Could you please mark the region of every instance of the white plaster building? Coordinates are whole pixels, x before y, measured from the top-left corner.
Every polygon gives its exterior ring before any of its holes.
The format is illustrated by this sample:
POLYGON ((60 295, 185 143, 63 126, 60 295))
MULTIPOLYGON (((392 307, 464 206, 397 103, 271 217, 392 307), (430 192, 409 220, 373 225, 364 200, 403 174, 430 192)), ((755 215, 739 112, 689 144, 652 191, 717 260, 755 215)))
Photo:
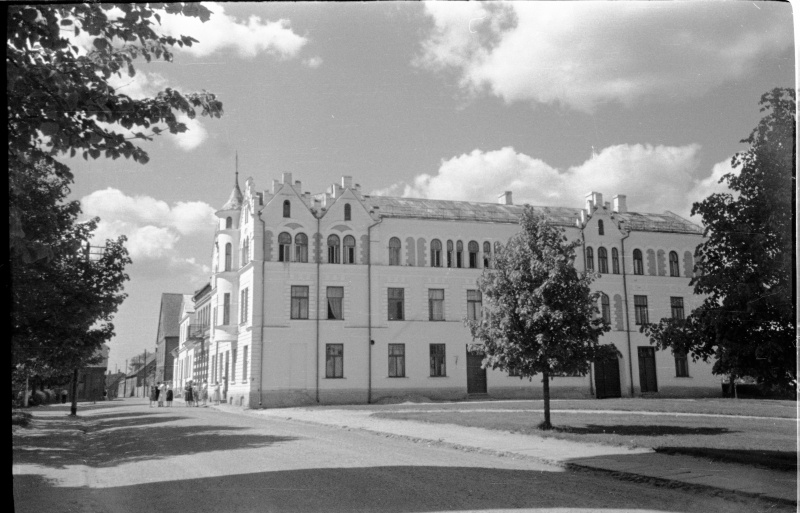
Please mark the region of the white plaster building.
MULTIPOLYGON (((500 195, 498 204, 368 196, 347 176, 323 194, 311 195, 287 172, 280 181, 274 179, 269 191, 258 191, 249 177, 242 193, 237 180, 228 202, 216 213, 220 221, 215 235, 210 286, 195 295, 195 313, 186 310, 177 365, 185 358, 196 360, 184 328, 197 323, 198 304, 210 310, 205 372, 197 377, 222 384, 226 402, 253 408, 311 403, 366 402, 394 396, 419 395, 435 398, 463 398, 470 394, 486 394, 490 397, 538 397, 542 392, 539 377, 532 382, 497 371, 480 369, 481 356, 467 354, 471 337, 462 320, 481 311, 476 279, 491 262, 495 242, 504 243, 517 232, 522 206, 513 205, 511 191, 500 195)), ((721 395, 720 380, 711 374, 711 365, 675 357, 671 351, 655 351, 636 324, 690 312, 699 302, 689 286, 695 248, 701 241, 701 228, 672 213, 652 214, 628 212, 625 196, 615 196, 612 206, 594 191, 586 196, 585 208, 539 207, 555 224, 564 227, 568 237, 583 241, 584 255, 576 263, 600 274, 593 287, 603 292, 602 310, 613 326, 602 342, 615 344, 623 357, 616 361, 594 363, 591 375, 555 377, 551 384, 552 397, 600 397, 654 394, 665 396, 721 395)), ((187 379, 176 367, 176 377, 187 379)))

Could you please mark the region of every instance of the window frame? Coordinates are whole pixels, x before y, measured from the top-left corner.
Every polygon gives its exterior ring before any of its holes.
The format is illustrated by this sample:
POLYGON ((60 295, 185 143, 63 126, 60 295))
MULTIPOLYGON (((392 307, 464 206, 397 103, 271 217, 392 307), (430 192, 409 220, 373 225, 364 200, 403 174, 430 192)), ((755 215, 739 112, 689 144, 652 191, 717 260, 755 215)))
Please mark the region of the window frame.
POLYGON ((397 266, 401 265, 401 252, 402 244, 401 240, 397 237, 392 237, 389 241, 389 266, 397 266))
POLYGON ((670 251, 669 256, 669 263, 670 277, 680 277, 680 268, 678 254, 674 251, 670 251))
POLYGON ((355 264, 356 246, 356 241, 354 236, 350 235, 346 235, 342 240, 343 256, 343 264, 355 264))
POLYGON ((619 252, 617 248, 612 248, 612 273, 615 274, 620 274, 619 252))
POLYGON ((463 268, 463 242, 459 240, 460 241, 456 241, 456 268, 463 268))
POLYGON ((291 218, 291 204, 290 200, 286 199, 283 203, 283 218, 291 218))
POLYGON ((429 345, 429 365, 430 377, 447 377, 446 360, 446 344, 442 343, 433 343, 429 345))
POLYGON ((594 255, 593 248, 590 246, 585 247, 586 266, 586 270, 590 272, 594 272, 594 255))
POLYGON ((478 289, 467 289, 466 293, 467 301, 467 319, 474 321, 480 320, 482 317, 482 292, 478 289))
POLYGON ((686 353, 682 353, 673 351, 673 354, 675 362, 675 366, 676 378, 687 378, 691 377, 689 373, 688 358, 686 353))
POLYGON ((344 286, 327 286, 326 292, 327 320, 344 320, 344 314, 343 310, 344 302, 344 286), (336 307, 338 303, 339 317, 336 316, 336 307), (341 295, 332 295, 332 293, 337 294, 341 295))
POLYGON ((326 344, 326 360, 325 365, 326 379, 344 379, 343 370, 343 344, 326 344))
POLYGON ((337 234, 332 234, 327 237, 326 241, 328 250, 328 264, 339 264, 341 260, 340 259, 340 253, 341 255, 340 247, 341 241, 337 234), (336 244, 331 244, 332 240, 336 242, 336 244))
POLYGON ((290 292, 290 320, 309 320, 309 286, 305 285, 291 285, 290 292), (303 306, 305 311, 305 316, 303 316, 303 306), (305 295, 299 295, 304 291, 305 295))
POLYGON ((644 275, 643 255, 641 250, 637 248, 633 250, 633 267, 634 275, 644 275))
POLYGON ((349 203, 345 203, 344 206, 344 220, 347 221, 351 221, 351 206, 349 203))
POLYGON ((232 270, 232 243, 226 243, 225 247, 225 251, 224 272, 228 272, 232 270))
POLYGON ((649 324, 648 303, 646 295, 634 295, 635 323, 636 325, 640 325, 649 324))
POLYGON ((294 238, 295 252, 295 261, 301 263, 308 263, 308 236, 304 233, 301 232, 296 234, 294 238))
POLYGON ((598 235, 600 236, 604 236, 604 224, 603 220, 598 220, 598 235))
POLYGON ((430 244, 431 258, 431 262, 430 260, 431 267, 442 267, 442 260, 441 256, 442 250, 442 245, 440 239, 433 239, 430 244))
POLYGON ((445 321, 444 303, 445 293, 445 289, 433 289, 429 288, 428 291, 429 313, 429 321, 434 321, 436 322, 445 321), (441 292, 441 298, 431 297, 438 292, 441 292), (435 307, 437 304, 441 306, 438 310, 435 307))
POLYGON ((406 371, 405 356, 405 343, 390 343, 387 348, 388 356, 388 378, 405 378, 406 376, 405 369, 406 371))
POLYGON ((230 301, 230 293, 223 293, 223 325, 230 325, 230 310, 231 306, 230 301))
POLYGON ((483 243, 483 258, 484 268, 491 268, 491 244, 488 240, 483 243))
POLYGON ((607 323, 611 324, 611 318, 610 299, 608 295, 601 292, 600 303, 601 301, 601 316, 607 323))
POLYGON ((278 255, 278 262, 290 262, 291 258, 291 251, 292 239, 291 235, 287 232, 281 232, 278 236, 278 246, 279 250, 278 255))
POLYGON ((598 248, 598 273, 604 274, 608 274, 608 253, 606 248, 602 246, 598 248))
POLYGON ((681 320, 685 320, 685 313, 683 297, 670 296, 670 303, 671 315, 672 319, 681 320))
POLYGON ((480 247, 477 241, 472 240, 467 244, 468 252, 468 264, 469 268, 474 269, 478 268, 478 254, 480 250, 480 247))
POLYGON ((388 306, 387 317, 389 321, 401 321, 405 320, 404 293, 404 288, 390 287, 387 290, 387 304, 388 306), (399 303, 399 310, 397 310, 397 306, 399 303), (393 292, 395 295, 393 298, 393 292))

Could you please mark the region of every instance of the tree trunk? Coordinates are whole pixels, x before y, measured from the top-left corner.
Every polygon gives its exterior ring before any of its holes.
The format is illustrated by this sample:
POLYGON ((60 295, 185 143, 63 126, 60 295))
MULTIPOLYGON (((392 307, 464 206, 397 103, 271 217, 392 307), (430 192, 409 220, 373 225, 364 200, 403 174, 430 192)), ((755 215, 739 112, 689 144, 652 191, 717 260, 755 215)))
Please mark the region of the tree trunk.
POLYGON ((542 381, 543 385, 544 414, 544 421, 539 427, 544 430, 548 430, 552 429, 551 419, 550 414, 550 394, 549 381, 550 377, 548 371, 543 372, 543 377, 542 381))
POLYGON ((70 416, 77 416, 77 396, 78 374, 78 369, 76 368, 73 373, 72 384, 72 400, 71 405, 70 416))
POLYGON ((25 388, 23 399, 23 406, 26 408, 30 407, 29 406, 29 379, 26 375, 25 388))

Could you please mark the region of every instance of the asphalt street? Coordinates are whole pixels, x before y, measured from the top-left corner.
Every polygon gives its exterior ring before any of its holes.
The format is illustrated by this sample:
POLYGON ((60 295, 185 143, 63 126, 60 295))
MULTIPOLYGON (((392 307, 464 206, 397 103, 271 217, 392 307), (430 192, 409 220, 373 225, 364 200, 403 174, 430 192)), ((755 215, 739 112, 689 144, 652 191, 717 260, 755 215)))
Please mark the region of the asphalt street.
POLYGON ((242 413, 231 413, 209 408, 188 408, 178 403, 172 408, 150 408, 145 401, 130 399, 79 407, 79 419, 68 419, 66 406, 37 407, 32 427, 15 429, 13 437, 13 476, 15 511, 20 512, 140 513, 155 512, 225 513, 230 512, 317 512, 554 511, 652 511, 745 512, 781 510, 776 505, 740 497, 719 496, 614 479, 609 475, 570 471, 527 459, 495 455, 381 435, 352 428, 332 427, 242 413))

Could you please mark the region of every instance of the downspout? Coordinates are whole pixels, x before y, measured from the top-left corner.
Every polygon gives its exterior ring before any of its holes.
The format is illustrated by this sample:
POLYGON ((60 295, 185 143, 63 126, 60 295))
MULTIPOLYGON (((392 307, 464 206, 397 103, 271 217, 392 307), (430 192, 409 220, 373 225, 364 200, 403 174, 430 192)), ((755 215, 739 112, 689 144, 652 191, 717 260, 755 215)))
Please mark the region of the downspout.
POLYGON ((367 362, 368 368, 368 404, 371 404, 372 394, 372 383, 371 360, 372 337, 371 335, 372 325, 371 318, 372 320, 371 285, 371 229, 382 222, 382 217, 376 222, 368 227, 367 257, 368 273, 368 339, 367 343, 368 349, 368 358, 367 362))
MULTIPOLYGON (((585 234, 584 230, 585 226, 581 226, 581 234, 582 248, 584 267, 584 272, 585 274, 588 270, 586 262, 586 251, 585 234)), ((590 363, 589 368, 589 379, 590 397, 595 395, 593 384, 593 377, 592 366, 590 363)))
POLYGON ((263 386, 264 370, 263 366, 264 340, 265 314, 265 273, 266 251, 266 227, 265 222, 262 217, 262 211, 258 211, 258 216, 259 220, 262 224, 262 275, 261 279, 262 301, 262 310, 260 332, 260 345, 259 374, 259 408, 262 408, 263 386))
POLYGON ((315 378, 315 399, 318 404, 320 401, 320 370, 319 366, 320 360, 320 288, 320 277, 321 245, 320 218, 317 214, 317 236, 318 246, 315 252, 316 268, 316 292, 317 296, 316 305, 315 335, 316 343, 315 378))
POLYGON ((627 338, 629 371, 631 397, 634 397, 634 386, 632 364, 632 354, 630 330, 630 322, 626 275, 624 240, 630 236, 630 231, 625 236, 621 238, 622 268, 623 287, 624 293, 625 316, 626 318, 626 334, 627 338))

